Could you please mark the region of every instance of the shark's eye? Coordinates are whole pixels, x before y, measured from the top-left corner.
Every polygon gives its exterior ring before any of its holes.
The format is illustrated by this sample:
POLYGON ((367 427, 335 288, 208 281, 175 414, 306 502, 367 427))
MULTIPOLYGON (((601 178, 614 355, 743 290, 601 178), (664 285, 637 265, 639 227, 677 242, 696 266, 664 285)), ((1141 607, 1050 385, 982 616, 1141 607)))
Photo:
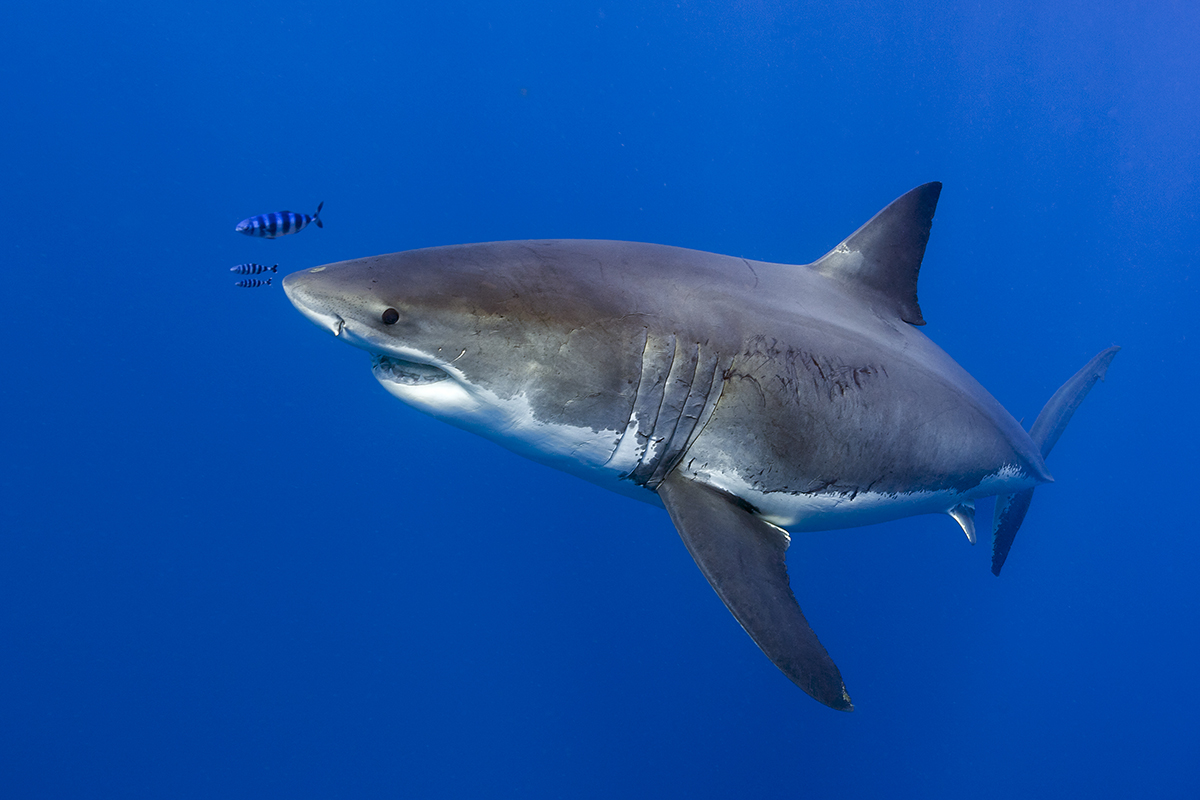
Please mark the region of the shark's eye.
POLYGON ((387 308, 382 314, 382 322, 386 325, 393 325, 399 320, 399 314, 397 310, 393 308, 387 308))

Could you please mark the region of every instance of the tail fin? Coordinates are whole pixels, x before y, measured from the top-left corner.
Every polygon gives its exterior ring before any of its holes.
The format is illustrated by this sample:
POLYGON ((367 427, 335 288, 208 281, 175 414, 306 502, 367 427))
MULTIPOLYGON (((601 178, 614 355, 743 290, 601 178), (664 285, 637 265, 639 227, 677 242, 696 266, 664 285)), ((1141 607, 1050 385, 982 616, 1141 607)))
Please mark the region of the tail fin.
POLYGON ((313 221, 315 222, 318 228, 323 228, 323 224, 319 217, 319 215, 323 207, 323 201, 321 201, 318 206, 316 212, 312 216, 313 221))
MULTIPOLYGON (((1030 437, 1040 449, 1043 458, 1047 457, 1065 429, 1072 416, 1096 382, 1104 378, 1109 365, 1121 347, 1113 346, 1096 355, 1058 390, 1045 405, 1030 429, 1030 437)), ((993 540, 992 573, 998 576, 1030 504, 1035 489, 1031 488, 1015 494, 998 496, 993 521, 993 540)))

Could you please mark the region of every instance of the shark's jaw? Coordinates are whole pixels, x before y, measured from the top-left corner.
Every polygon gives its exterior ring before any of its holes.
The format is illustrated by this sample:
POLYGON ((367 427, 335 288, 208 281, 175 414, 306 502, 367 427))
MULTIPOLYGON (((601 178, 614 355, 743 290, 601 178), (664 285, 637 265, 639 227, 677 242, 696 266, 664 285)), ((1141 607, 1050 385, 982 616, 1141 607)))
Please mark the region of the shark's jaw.
POLYGON ((455 425, 487 436, 495 414, 484 393, 459 376, 427 362, 412 360, 412 356, 406 352, 407 358, 374 350, 368 350, 371 358, 372 373, 382 387, 399 400, 423 412, 455 425))
POLYGON ((288 298, 299 311, 312 322, 341 340, 367 352, 371 359, 372 373, 384 388, 400 399, 436 416, 457 416, 474 412, 478 406, 470 397, 470 389, 449 372, 435 364, 436 358, 426 358, 424 353, 404 347, 392 347, 394 343, 381 336, 357 318, 362 310, 337 300, 336 295, 320 289, 320 280, 312 277, 326 271, 322 266, 287 276, 282 284, 288 298))
POLYGON ((422 386, 442 382, 452 377, 443 370, 430 364, 419 363, 375 352, 371 352, 372 372, 382 384, 392 383, 408 387, 422 386))

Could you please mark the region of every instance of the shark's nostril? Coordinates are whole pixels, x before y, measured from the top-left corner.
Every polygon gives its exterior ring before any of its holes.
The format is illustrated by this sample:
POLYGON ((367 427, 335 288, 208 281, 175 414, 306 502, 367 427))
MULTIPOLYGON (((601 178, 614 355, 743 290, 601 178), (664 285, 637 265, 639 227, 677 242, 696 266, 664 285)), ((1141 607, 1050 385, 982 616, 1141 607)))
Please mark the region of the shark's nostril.
POLYGON ((309 274, 315 270, 289 274, 283 279, 282 284, 285 293, 290 302, 309 320, 320 327, 340 337, 345 329, 345 318, 331 310, 330 294, 328 288, 316 280, 309 279, 309 274))

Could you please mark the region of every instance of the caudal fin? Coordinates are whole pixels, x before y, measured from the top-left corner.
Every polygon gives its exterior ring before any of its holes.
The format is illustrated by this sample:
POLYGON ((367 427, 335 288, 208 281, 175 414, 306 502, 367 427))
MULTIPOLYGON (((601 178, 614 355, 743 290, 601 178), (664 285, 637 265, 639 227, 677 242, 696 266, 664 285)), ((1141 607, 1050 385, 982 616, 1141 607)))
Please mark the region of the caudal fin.
MULTIPOLYGON (((1030 430, 1030 437, 1040 449, 1042 457, 1046 458, 1062 434, 1074 413, 1096 382, 1104 378, 1109 365, 1121 347, 1113 346, 1099 353, 1061 387, 1054 394, 1041 411, 1030 430)), ((998 576, 1030 504, 1035 489, 1031 488, 1018 493, 997 497, 993 523, 992 573, 998 576)))
POLYGON ((316 212, 312 216, 313 222, 315 222, 318 228, 323 228, 323 224, 319 217, 319 215, 323 207, 323 201, 321 201, 318 206, 316 212))

